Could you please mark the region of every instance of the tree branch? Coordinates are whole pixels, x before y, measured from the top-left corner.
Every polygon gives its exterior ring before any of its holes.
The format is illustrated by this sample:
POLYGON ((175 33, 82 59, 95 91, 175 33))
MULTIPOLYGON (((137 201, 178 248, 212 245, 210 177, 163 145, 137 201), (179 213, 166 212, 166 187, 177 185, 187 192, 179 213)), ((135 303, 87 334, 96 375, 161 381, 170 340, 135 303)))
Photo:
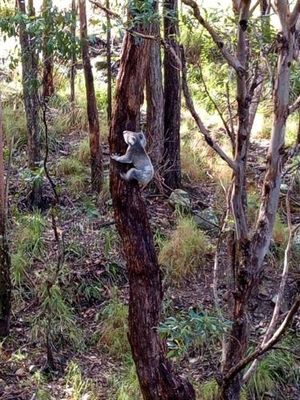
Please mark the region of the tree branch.
POLYGON ((254 352, 243 359, 228 371, 228 372, 224 378, 224 381, 229 381, 237 374, 245 368, 248 364, 272 349, 274 345, 278 342, 292 320, 294 316, 297 312, 299 308, 300 304, 300 295, 298 295, 293 305, 288 313, 282 323, 273 335, 270 340, 263 345, 261 344, 254 352))
POLYGON ((298 96, 298 97, 293 104, 292 104, 288 107, 288 111, 289 115, 296 111, 296 110, 300 108, 300 96, 298 96))
POLYGON ((109 9, 100 3, 100 2, 92 0, 89 0, 91 4, 92 4, 104 12, 111 17, 121 20, 122 20, 121 16, 115 12, 109 9))
POLYGON ((184 51, 183 47, 181 47, 182 63, 182 87, 187 107, 194 119, 197 125, 200 132, 202 133, 207 144, 215 150, 223 160, 227 163, 230 168, 234 171, 236 170, 236 166, 234 160, 231 159, 223 150, 213 139, 195 109, 193 102, 188 85, 187 80, 187 76, 186 63, 184 51))
POLYGON ((288 24, 290 29, 292 29, 296 24, 299 17, 300 9, 300 0, 297 0, 297 1, 291 14, 288 20, 288 24))
POLYGON ((240 75, 244 74, 245 70, 237 58, 229 52, 225 45, 223 40, 218 34, 212 26, 203 18, 201 14, 197 3, 193 0, 183 0, 183 3, 191 7, 193 11, 195 17, 202 26, 206 29, 224 57, 230 66, 234 68, 236 72, 240 75))

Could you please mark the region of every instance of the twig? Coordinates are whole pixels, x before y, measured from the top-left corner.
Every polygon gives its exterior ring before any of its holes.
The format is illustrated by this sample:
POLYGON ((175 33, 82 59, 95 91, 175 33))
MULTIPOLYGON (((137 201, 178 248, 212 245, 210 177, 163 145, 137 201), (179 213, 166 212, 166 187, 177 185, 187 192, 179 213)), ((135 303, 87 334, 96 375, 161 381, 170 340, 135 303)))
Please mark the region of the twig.
POLYGON ((100 3, 100 2, 92 0, 89 0, 93 5, 97 7, 111 17, 121 20, 122 20, 121 16, 117 13, 108 8, 100 3))
POLYGON ((236 164, 223 150, 213 139, 203 123, 200 117, 196 111, 193 102, 189 89, 187 81, 187 76, 186 63, 184 51, 183 47, 181 45, 182 65, 182 87, 187 107, 194 119, 197 125, 200 132, 202 133, 207 144, 215 150, 224 161, 228 164, 230 168, 234 171, 236 170, 236 164))

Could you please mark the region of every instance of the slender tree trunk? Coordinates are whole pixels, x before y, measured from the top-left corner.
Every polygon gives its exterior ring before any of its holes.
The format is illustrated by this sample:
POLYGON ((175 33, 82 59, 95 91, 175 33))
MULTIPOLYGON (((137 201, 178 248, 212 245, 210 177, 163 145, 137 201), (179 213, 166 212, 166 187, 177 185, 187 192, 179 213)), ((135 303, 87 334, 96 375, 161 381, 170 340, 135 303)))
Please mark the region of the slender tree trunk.
MULTIPOLYGON (((280 188, 282 161, 286 121, 288 114, 289 88, 289 79, 290 67, 293 57, 293 46, 295 34, 285 27, 277 45, 280 50, 278 58, 277 71, 275 82, 275 88, 273 96, 274 110, 274 119, 272 133, 267 160, 267 169, 263 186, 260 211, 255 232, 251 241, 243 228, 243 219, 236 216, 238 226, 236 229, 238 238, 236 242, 235 257, 236 262, 234 266, 235 274, 235 282, 233 314, 233 324, 230 332, 223 371, 224 377, 219 396, 223 400, 238 400, 243 382, 241 374, 231 376, 230 371, 240 360, 244 358, 248 347, 248 336, 247 307, 252 293, 258 286, 263 268, 263 262, 269 248, 278 204, 280 188)), ((244 203, 239 199, 241 206, 244 203)), ((287 15, 281 19, 286 20, 287 15)))
POLYGON ((87 110, 89 129, 90 150, 91 162, 91 178, 92 190, 98 193, 101 191, 103 182, 103 175, 102 154, 100 142, 100 132, 99 119, 96 100, 93 75, 89 54, 89 47, 87 35, 86 1, 87 0, 79 0, 80 27, 82 56, 86 88, 87 110))
MULTIPOLYGON (((144 202, 141 196, 137 182, 128 183, 120 178, 119 173, 127 167, 112 162, 110 173, 110 181, 116 225, 123 242, 124 250, 126 257, 129 280, 129 340, 144 400, 184 400, 195 399, 194 390, 190 384, 172 372, 171 363, 165 358, 165 345, 161 340, 157 329, 160 319, 162 296, 161 277, 151 231, 144 202)), ((150 43, 144 39, 136 40, 131 34, 127 32, 124 39, 122 55, 115 96, 115 107, 111 125, 109 141, 111 153, 123 153, 126 148, 123 138, 123 130, 138 130, 137 122, 141 104, 142 93, 149 59, 150 43)), ((136 26, 134 30, 149 35, 149 30, 136 26)))
POLYGON ((0 338, 9 335, 10 324, 11 302, 11 292, 10 269, 10 257, 6 232, 6 206, 5 195, 4 172, 3 145, 3 123, 2 112, 1 97, 0 100, 0 338))
POLYGON ((51 29, 53 29, 53 21, 51 20, 51 16, 52 0, 43 0, 43 14, 46 21, 45 26, 43 42, 43 60, 44 64, 43 75, 43 96, 45 100, 46 100, 54 94, 53 70, 53 59, 52 52, 49 48, 48 42, 49 40, 49 34, 51 29))
MULTIPOLYGON (((28 166, 34 172, 41 162, 41 145, 40 110, 40 106, 38 90, 39 83, 38 80, 38 55, 35 44, 35 39, 29 35, 24 24, 20 23, 20 40, 22 60, 22 74, 23 94, 27 124, 28 144, 28 166)), ((33 207, 40 207, 42 202, 42 185, 35 178, 31 198, 33 207)), ((25 0, 18 0, 17 2, 20 13, 26 14, 25 0)), ((35 14, 32 0, 28 1, 28 15, 33 17, 35 14)))
MULTIPOLYGON (((110 125, 112 114, 112 79, 111 58, 111 25, 109 13, 106 13, 107 27, 107 116, 108 124, 110 125)), ((106 0, 106 8, 110 10, 110 1, 106 0)))
MULTIPOLYGON (((150 45, 150 60, 146 80, 147 113, 147 134, 149 154, 155 168, 161 165, 164 149, 164 101, 162 75, 160 45, 159 41, 152 41, 150 45)), ((156 21, 151 24, 151 35, 158 37, 160 36, 160 25, 159 21, 156 21)), ((155 13, 158 13, 158 1, 153 1, 153 9, 155 13)))
MULTIPOLYGON (((165 97, 164 112, 164 155, 163 159, 165 172, 164 175, 165 183, 169 188, 174 189, 180 186, 181 180, 180 147, 180 119, 181 95, 180 70, 174 65, 174 61, 169 51, 165 51, 164 58, 164 93, 165 97)), ((180 51, 177 39, 179 33, 177 16, 178 8, 178 0, 164 0, 164 36, 166 41, 173 49, 180 60, 180 51)))
POLYGON ((75 80, 76 68, 75 70, 76 58, 75 46, 76 36, 76 18, 77 14, 76 5, 76 0, 72 0, 72 4, 71 8, 72 12, 72 19, 71 32, 73 43, 72 57, 71 61, 70 76, 70 100, 73 109, 72 112, 74 112, 75 94, 75 80))

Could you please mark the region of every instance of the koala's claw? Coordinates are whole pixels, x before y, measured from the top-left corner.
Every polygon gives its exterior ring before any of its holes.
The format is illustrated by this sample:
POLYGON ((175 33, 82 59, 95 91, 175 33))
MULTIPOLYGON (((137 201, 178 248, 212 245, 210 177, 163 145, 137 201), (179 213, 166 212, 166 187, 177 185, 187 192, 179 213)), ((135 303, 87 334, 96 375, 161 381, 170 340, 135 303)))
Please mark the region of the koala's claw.
POLYGON ((115 160, 117 160, 117 159, 120 155, 116 153, 113 153, 113 155, 112 153, 110 157, 115 160))

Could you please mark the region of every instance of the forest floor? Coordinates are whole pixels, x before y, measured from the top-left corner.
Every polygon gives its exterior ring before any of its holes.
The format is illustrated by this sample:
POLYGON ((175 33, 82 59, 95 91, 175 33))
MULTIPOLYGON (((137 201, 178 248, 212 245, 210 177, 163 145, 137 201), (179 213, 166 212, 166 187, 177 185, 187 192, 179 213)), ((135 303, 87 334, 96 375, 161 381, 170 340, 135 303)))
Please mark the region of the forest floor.
MULTIPOLYGON (((52 224, 50 204, 53 200, 51 188, 44 177, 44 183, 48 206, 42 213, 33 212, 41 225, 32 227, 35 231, 40 229, 41 235, 36 237, 33 248, 41 247, 29 256, 28 248, 20 255, 19 245, 29 239, 21 229, 22 221, 33 214, 27 207, 28 194, 26 177, 24 173, 26 163, 24 150, 14 154, 9 181, 9 192, 11 248, 16 270, 13 276, 15 287, 14 291, 11 336, 2 342, 0 354, 0 396, 1 400, 58 399, 138 399, 138 397, 116 397, 122 383, 122 373, 124 365, 124 354, 115 354, 109 351, 109 345, 115 339, 103 331, 102 321, 105 316, 111 317, 108 306, 118 286, 118 297, 125 305, 128 299, 128 284, 124 259, 119 239, 114 226, 112 206, 107 184, 102 195, 98 198, 89 191, 87 166, 80 171, 80 179, 74 180, 72 174, 79 165, 62 166, 61 159, 78 158, 78 150, 82 141, 86 136, 85 132, 73 131, 55 144, 56 151, 50 154, 48 167, 59 192, 60 201, 59 208, 54 210, 58 233, 63 239, 64 264, 58 261, 62 242, 55 239, 52 224), (20 268, 18 263, 19 255, 24 261, 20 268), (49 363, 53 363, 51 371, 49 363)), ((203 258, 196 274, 175 285, 165 284, 164 316, 169 316, 168 310, 175 314, 192 309, 214 310, 212 283, 213 255, 208 253, 203 258)), ((252 340, 254 344, 265 328, 272 310, 280 273, 274 250, 268 259, 262 286, 251 305, 252 340)), ((185 356, 177 358, 177 364, 182 372, 190 376, 193 382, 202 382, 213 378, 220 353, 204 346, 189 351, 185 356)), ((177 214, 168 202, 168 198, 145 189, 143 193, 155 238, 166 237, 175 229, 177 214)), ((209 177, 206 182, 198 183, 186 180, 182 188, 190 193, 193 211, 221 203, 216 190, 216 183, 209 177)), ((251 147, 250 167, 254 186, 262 182, 263 168, 261 164, 266 148, 255 143, 251 147)), ((221 250, 219 289, 221 297, 225 303, 229 283, 226 277, 227 250, 225 245, 221 250)), ((299 284, 299 271, 292 270, 285 302, 287 308, 299 284)), ((284 399, 296 400, 300 398, 300 387, 286 383, 284 399)), ((103 143, 105 159, 105 174, 108 175, 109 155, 107 144, 103 143)), ((282 398, 275 396, 270 389, 268 398, 282 398)), ((210 240, 214 244, 217 238, 212 233, 210 240)), ((121 344, 117 351, 124 346, 124 353, 129 344, 121 344)), ((295 221, 299 216, 295 210, 293 217, 295 221)), ((121 331, 125 326, 117 326, 121 331)), ((299 326, 299 318, 295 323, 299 326)))

